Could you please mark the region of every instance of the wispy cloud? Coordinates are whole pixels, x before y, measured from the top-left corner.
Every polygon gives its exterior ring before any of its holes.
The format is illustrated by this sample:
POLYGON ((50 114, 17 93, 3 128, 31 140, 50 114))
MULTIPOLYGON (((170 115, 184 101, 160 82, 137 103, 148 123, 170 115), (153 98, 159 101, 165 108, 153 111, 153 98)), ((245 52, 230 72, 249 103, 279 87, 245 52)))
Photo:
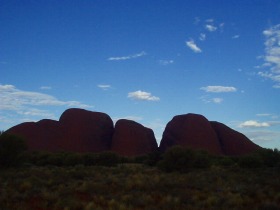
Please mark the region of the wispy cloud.
POLYGON ((49 86, 41 86, 40 89, 43 90, 51 90, 53 88, 49 86))
POLYGON ((258 113, 260 114, 256 114, 256 116, 261 117, 269 117, 273 115, 269 113, 258 113))
POLYGON ((111 85, 105 84, 100 84, 98 85, 97 86, 97 87, 103 89, 103 90, 107 90, 111 88, 111 85))
POLYGON ((214 21, 214 19, 212 18, 208 18, 210 19, 206 19, 205 22, 209 23, 213 23, 214 21))
POLYGON ((273 141, 278 141, 278 140, 280 137, 280 132, 278 132, 267 130, 258 130, 254 131, 244 131, 243 133, 250 139, 255 142, 264 143, 264 142, 273 141))
POLYGON ((200 33, 199 40, 201 41, 205 41, 206 39, 206 34, 204 33, 200 33))
POLYGON ((208 95, 203 95, 205 96, 201 96, 200 99, 205 103, 210 103, 221 104, 223 102, 223 98, 212 98, 208 95))
POLYGON ((221 98, 213 98, 213 102, 217 104, 218 104, 222 103, 223 99, 221 98))
POLYGON ((239 35, 236 35, 232 36, 232 39, 237 39, 241 36, 239 35))
POLYGON ((160 60, 158 61, 160 65, 165 65, 163 66, 169 65, 174 63, 174 60, 160 60))
POLYGON ((56 98, 50 95, 37 92, 25 91, 17 89, 14 85, 0 85, 0 111, 11 111, 21 115, 40 116, 46 117, 49 113, 46 111, 44 111, 44 108, 40 109, 41 107, 58 106, 74 107, 85 108, 91 108, 92 106, 81 103, 77 101, 63 101, 56 98))
POLYGON ((136 58, 141 57, 146 55, 146 52, 142 51, 142 52, 136 54, 124 56, 110 57, 106 60, 112 61, 116 61, 127 60, 136 58))
POLYGON ((235 92, 238 90, 234 87, 228 86, 208 86, 204 87, 201 87, 200 89, 206 92, 218 93, 227 92, 235 92))
POLYGON ((186 45, 194 52, 197 53, 201 53, 202 51, 196 44, 194 41, 195 40, 188 40, 190 41, 186 41, 186 45))
POLYGON ((258 75, 265 78, 269 79, 277 83, 272 87, 276 88, 280 88, 280 37, 280 24, 278 24, 268 29, 263 31, 263 35, 264 35, 266 40, 265 40, 264 44, 265 48, 265 54, 263 57, 265 63, 261 66, 269 68, 268 69, 267 71, 262 71, 258 72, 258 75))
POLYGON ((217 27, 213 25, 209 24, 206 24, 205 26, 206 30, 211 31, 209 32, 213 32, 217 30, 217 27))
POLYGON ((128 98, 134 99, 135 100, 139 100, 154 101, 159 101, 160 99, 161 98, 152 95, 151 93, 142 91, 140 90, 137 91, 128 93, 128 98))
POLYGON ((260 122, 253 120, 250 120, 240 123, 238 127, 244 128, 248 127, 246 128, 257 128, 266 127, 270 127, 271 125, 267 122, 260 122))

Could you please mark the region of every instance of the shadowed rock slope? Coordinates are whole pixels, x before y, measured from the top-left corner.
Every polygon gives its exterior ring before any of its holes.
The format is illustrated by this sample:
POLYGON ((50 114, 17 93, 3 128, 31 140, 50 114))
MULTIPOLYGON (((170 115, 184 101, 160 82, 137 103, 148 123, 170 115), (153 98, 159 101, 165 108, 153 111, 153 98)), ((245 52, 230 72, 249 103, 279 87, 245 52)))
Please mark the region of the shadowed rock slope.
POLYGON ((112 151, 124 156, 137 156, 147 154, 152 152, 157 151, 158 146, 155 138, 154 133, 150 128, 147 128, 140 124, 131 120, 121 119, 116 122, 114 135, 113 136, 111 149, 112 151))
POLYGON ((256 150, 261 148, 261 147, 255 144, 244 135, 243 134, 232 129, 221 123, 217 122, 210 122, 217 135, 218 139, 219 139, 221 148, 224 155, 235 156, 239 155, 243 155, 256 151, 256 150))

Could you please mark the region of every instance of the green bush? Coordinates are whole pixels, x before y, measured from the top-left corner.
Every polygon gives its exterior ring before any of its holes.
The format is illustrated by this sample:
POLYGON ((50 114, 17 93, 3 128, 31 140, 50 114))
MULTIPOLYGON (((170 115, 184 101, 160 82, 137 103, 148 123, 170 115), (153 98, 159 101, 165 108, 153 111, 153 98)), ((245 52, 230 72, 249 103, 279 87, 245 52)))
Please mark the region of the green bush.
POLYGON ((104 152, 97 154, 97 156, 96 163, 94 164, 101 166, 105 166, 110 167, 115 166, 120 162, 120 158, 119 157, 116 153, 110 152, 104 152))
POLYGON ((159 161, 158 166, 158 167, 164 171, 169 172, 175 171, 182 172, 188 172, 190 169, 195 168, 208 168, 211 166, 212 158, 209 154, 208 152, 199 150, 193 150, 188 148, 184 148, 180 146, 175 146, 167 150, 163 155, 162 160, 159 161))
POLYGON ((4 133, 5 134, 2 133, 0 137, 0 167, 8 167, 17 166, 23 163, 23 159, 22 156, 23 152, 27 149, 27 146, 24 140, 21 138, 17 136, 4 133))
POLYGON ((163 158, 159 163, 158 165, 161 170, 168 172, 176 171, 183 172, 188 172, 191 167, 193 167, 194 163, 194 157, 195 155, 193 150, 182 148, 184 147, 178 146, 174 146, 166 151, 163 156, 163 158))
POLYGON ((258 154, 263 161, 264 166, 269 167, 279 167, 280 165, 280 151, 277 149, 262 149, 260 150, 259 150, 257 154, 258 154))
POLYGON ((193 167, 196 168, 209 168, 211 166, 212 158, 208 152, 203 150, 195 151, 195 158, 193 167))
POLYGON ((238 165, 243 168, 259 168, 263 166, 263 161, 261 157, 259 155, 255 154, 250 154, 252 155, 248 155, 240 157, 239 157, 238 161, 238 165))
POLYGON ((146 159, 144 163, 149 166, 155 166, 159 163, 158 162, 162 160, 162 153, 158 151, 156 151, 148 154, 146 159))

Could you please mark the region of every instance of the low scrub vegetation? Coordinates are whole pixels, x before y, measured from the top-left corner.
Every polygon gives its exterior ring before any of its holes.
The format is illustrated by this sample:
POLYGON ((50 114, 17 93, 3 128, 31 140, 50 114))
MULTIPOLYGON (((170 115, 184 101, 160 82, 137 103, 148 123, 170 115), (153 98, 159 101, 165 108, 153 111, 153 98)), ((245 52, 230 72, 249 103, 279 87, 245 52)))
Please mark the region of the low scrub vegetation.
POLYGON ((163 154, 156 152, 151 154, 133 158, 121 157, 111 152, 106 152, 98 154, 88 153, 71 153, 27 152, 23 140, 12 136, 6 136, 0 135, 0 209, 7 209, 28 210, 32 209, 47 210, 109 210, 133 210, 174 209, 178 210, 189 209, 255 209, 260 210, 271 209, 279 209, 280 203, 280 178, 280 152, 276 149, 263 149, 247 156, 235 157, 214 156, 204 151, 195 151, 177 146, 170 149, 163 154))

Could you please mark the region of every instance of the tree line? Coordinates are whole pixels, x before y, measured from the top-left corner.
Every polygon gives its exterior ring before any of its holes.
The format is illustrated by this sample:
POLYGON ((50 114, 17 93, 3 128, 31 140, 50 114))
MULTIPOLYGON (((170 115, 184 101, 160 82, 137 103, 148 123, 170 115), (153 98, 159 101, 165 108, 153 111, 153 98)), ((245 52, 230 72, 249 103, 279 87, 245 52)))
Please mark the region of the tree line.
POLYGON ((280 151, 277 149, 261 149, 253 153, 246 155, 233 157, 212 155, 205 151, 199 151, 179 146, 175 146, 163 153, 159 152, 154 152, 146 155, 135 157, 123 157, 109 151, 100 153, 82 153, 60 152, 47 152, 41 151, 33 152, 27 151, 27 146, 25 141, 21 137, 0 132, 0 168, 27 166, 45 166, 49 165, 62 166, 72 166, 76 165, 93 166, 104 166, 111 167, 119 165, 117 164, 134 163, 144 164, 151 167, 156 167, 165 172, 172 172, 176 171, 182 173, 186 173, 193 169, 205 169, 215 165, 221 167, 238 167, 251 169, 254 168, 269 167, 280 168, 280 151))

